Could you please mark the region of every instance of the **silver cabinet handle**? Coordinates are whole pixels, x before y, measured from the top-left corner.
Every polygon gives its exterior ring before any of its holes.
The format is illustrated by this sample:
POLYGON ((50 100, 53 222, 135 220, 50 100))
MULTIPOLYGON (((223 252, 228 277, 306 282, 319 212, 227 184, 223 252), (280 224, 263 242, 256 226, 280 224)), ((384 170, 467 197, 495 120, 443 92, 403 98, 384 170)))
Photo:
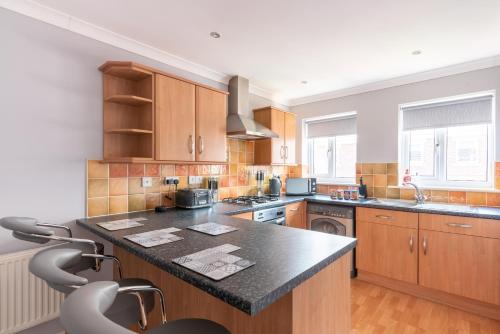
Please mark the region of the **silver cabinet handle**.
POLYGON ((422 242, 423 250, 424 255, 427 255, 428 243, 427 239, 428 238, 424 237, 422 242))
POLYGON ((451 227, 468 228, 472 228, 472 225, 468 224, 454 223, 448 223, 447 225, 451 227))
POLYGON ((288 146, 286 145, 284 146, 285 150, 285 160, 288 159, 288 146))
POLYGON ((290 209, 288 210, 290 211, 298 211, 298 208, 292 208, 290 209))
POLYGON ((195 144, 193 140, 193 136, 191 135, 189 135, 188 143, 189 149, 189 153, 193 153, 193 152, 195 148, 195 144))
POLYGON ((411 253, 413 253, 414 244, 413 235, 411 235, 409 241, 409 248, 411 253))
POLYGON ((284 146, 282 145, 280 149, 280 158, 283 159, 284 159, 284 146))
POLYGON ((199 154, 202 154, 204 150, 204 144, 202 136, 199 136, 199 154))
POLYGON ((392 219, 392 216, 382 215, 376 215, 376 218, 385 219, 390 220, 388 219, 392 219))

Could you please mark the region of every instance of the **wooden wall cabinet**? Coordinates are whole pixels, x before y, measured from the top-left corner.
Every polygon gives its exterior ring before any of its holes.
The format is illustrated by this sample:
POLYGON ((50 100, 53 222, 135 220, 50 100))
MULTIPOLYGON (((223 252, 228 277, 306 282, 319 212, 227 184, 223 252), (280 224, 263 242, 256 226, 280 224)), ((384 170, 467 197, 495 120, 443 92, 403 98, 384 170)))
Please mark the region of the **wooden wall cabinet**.
POLYGON ((155 81, 156 98, 155 103, 156 135, 156 160, 185 161, 195 161, 195 97, 196 85, 162 75, 157 74, 155 81))
POLYGON ((196 86, 196 93, 196 161, 203 162, 226 162, 227 158, 226 149, 226 130, 227 108, 227 95, 223 94, 219 92, 202 87, 196 86))
POLYGON ((362 208, 357 208, 356 235, 358 242, 356 249, 356 261, 357 269, 398 280, 416 284, 417 280, 418 258, 418 214, 385 210, 362 208))
POLYGON ((279 138, 260 139, 255 141, 255 151, 254 162, 258 165, 292 165, 296 164, 296 117, 293 113, 273 107, 268 107, 254 110, 254 120, 259 123, 270 129, 279 135, 279 138))
POLYGON ((133 63, 127 62, 108 62, 99 68, 103 73, 103 156, 105 160, 114 160, 127 162, 154 160, 154 113, 153 106, 154 94, 153 83, 154 73, 133 63))
POLYGON ((111 161, 133 162, 137 161, 206 162, 227 163, 226 145, 227 92, 222 91, 145 66, 130 62, 108 61, 99 68, 103 72, 104 118, 104 160, 111 161))
POLYGON ((300 228, 307 229, 306 210, 306 202, 299 202, 297 203, 290 204, 286 206, 286 225, 290 227, 300 228))

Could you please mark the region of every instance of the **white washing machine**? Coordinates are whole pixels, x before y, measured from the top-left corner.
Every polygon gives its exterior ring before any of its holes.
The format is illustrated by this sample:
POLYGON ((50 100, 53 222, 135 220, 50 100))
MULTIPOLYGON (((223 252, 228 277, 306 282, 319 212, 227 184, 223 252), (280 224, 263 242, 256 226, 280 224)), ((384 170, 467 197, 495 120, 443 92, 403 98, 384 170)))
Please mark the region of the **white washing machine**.
MULTIPOLYGON (((308 203, 307 208, 307 225, 308 229, 315 231, 351 237, 355 237, 354 218, 354 207, 332 204, 312 203, 308 203)), ((351 277, 356 277, 355 262, 355 251, 350 253, 351 259, 351 277)))

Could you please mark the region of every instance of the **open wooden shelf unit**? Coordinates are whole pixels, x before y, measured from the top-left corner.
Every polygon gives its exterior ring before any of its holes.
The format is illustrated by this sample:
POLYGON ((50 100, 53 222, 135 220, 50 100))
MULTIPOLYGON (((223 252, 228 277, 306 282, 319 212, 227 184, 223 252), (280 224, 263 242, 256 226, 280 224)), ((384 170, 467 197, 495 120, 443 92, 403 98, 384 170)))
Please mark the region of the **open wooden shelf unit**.
POLYGON ((144 68, 137 64, 130 62, 123 62, 111 61, 105 63, 99 68, 103 73, 103 101, 104 159, 117 161, 132 162, 144 160, 152 160, 154 156, 154 113, 153 109, 154 91, 154 73, 148 69, 144 68))

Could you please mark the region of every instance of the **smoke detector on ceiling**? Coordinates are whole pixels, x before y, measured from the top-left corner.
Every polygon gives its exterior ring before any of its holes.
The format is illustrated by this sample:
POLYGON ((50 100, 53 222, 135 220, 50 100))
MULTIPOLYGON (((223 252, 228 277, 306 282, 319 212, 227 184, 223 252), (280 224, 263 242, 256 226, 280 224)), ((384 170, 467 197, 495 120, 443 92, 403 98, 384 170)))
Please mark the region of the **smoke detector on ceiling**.
POLYGON ((220 33, 213 31, 215 32, 211 32, 210 35, 211 37, 217 39, 221 37, 220 33))

